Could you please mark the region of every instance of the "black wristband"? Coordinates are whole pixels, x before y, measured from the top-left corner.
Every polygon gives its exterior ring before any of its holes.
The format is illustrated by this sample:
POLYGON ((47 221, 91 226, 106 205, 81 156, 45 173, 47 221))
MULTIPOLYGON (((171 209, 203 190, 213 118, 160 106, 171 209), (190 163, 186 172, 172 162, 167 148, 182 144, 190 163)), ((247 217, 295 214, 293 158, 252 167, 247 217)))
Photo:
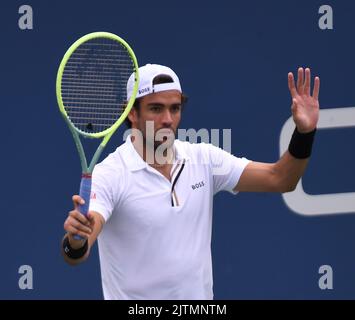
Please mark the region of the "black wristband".
POLYGON ((295 127, 289 146, 288 150, 290 154, 294 157, 298 159, 305 159, 309 157, 310 157, 315 134, 316 133, 316 129, 308 133, 300 133, 295 127))
POLYGON ((84 256, 88 249, 88 240, 86 240, 84 245, 81 248, 77 249, 73 249, 70 245, 70 243, 68 237, 69 236, 65 236, 62 243, 64 252, 69 258, 74 259, 78 259, 84 256))

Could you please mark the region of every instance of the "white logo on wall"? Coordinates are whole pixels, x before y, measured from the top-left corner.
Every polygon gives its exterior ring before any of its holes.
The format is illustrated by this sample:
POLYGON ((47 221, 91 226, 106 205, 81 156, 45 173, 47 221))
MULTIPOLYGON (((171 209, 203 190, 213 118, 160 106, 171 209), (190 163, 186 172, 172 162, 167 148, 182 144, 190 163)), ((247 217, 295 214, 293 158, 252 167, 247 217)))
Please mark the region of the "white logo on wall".
MULTIPOLYGON (((188 141, 191 143, 196 143, 200 140, 201 143, 211 144, 219 148, 222 143, 222 149, 231 154, 231 129, 213 129, 209 130, 205 128, 202 128, 198 130, 191 128, 187 129, 178 129, 176 139, 183 141, 188 141), (220 135, 222 131, 222 142, 220 142, 220 135)), ((168 145, 172 143, 169 139, 175 139, 175 135, 170 135, 166 142, 164 142, 155 150, 154 155, 146 151, 146 162, 150 164, 154 163, 154 160, 161 164, 165 163, 167 159, 171 156, 170 151, 164 154, 168 145)), ((146 149, 149 145, 153 145, 157 141, 162 142, 167 134, 164 128, 155 132, 154 123, 153 121, 146 121, 145 128, 146 149)), ((214 175, 223 175, 229 173, 228 161, 214 161, 212 167, 212 171, 214 175)), ((140 136, 142 140, 142 131, 135 129, 127 129, 123 134, 123 140, 125 141, 130 134, 136 136, 140 136)), ((203 159, 197 159, 195 164, 206 164, 210 161, 207 157, 203 159)), ((141 149, 139 153, 143 153, 143 149, 141 149)), ((139 147, 143 148, 143 145, 139 147)))
POLYGON ((18 13, 23 15, 19 18, 18 23, 18 25, 21 30, 32 30, 33 28, 33 11, 31 6, 27 5, 23 5, 19 7, 18 13))
POLYGON ((331 6, 327 5, 323 5, 319 8, 318 13, 323 15, 319 18, 318 24, 320 29, 323 30, 332 30, 333 28, 333 10, 331 6))
POLYGON ((329 265, 323 265, 319 267, 318 273, 323 275, 319 278, 318 285, 321 290, 327 290, 325 289, 332 290, 333 288, 333 271, 331 266, 329 265))
POLYGON ((33 270, 31 266, 27 265, 23 265, 19 267, 18 273, 23 275, 19 278, 18 285, 21 290, 32 289, 33 289, 33 270))
MULTIPOLYGON (((301 178, 295 190, 296 191, 282 194, 283 199, 290 210, 302 215, 310 216, 331 214, 350 213, 355 213, 355 192, 339 193, 328 194, 310 195, 304 191, 301 178)), ((329 129, 355 127, 355 107, 350 107, 346 108, 342 108, 326 109, 320 110, 320 116, 318 125, 318 129, 329 129)), ((280 155, 282 155, 287 149, 294 127, 294 123, 291 116, 285 123, 281 131, 280 138, 280 155)))

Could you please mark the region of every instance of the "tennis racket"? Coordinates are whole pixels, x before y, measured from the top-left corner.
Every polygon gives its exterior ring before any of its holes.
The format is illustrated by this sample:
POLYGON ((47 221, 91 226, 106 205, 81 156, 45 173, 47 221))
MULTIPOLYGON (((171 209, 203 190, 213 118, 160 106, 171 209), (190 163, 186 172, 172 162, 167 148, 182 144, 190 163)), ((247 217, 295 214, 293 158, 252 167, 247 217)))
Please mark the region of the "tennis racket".
MULTIPOLYGON (((137 93, 139 78, 137 60, 132 49, 124 40, 114 34, 106 32, 93 32, 82 37, 72 44, 65 54, 60 64, 56 81, 56 92, 59 109, 67 124, 73 136, 79 154, 82 170, 82 175, 79 194, 84 199, 85 203, 79 206, 79 210, 82 214, 87 215, 90 203, 91 187, 91 174, 104 148, 111 137, 127 116, 133 105, 137 93), (79 136, 86 138, 103 138, 92 158, 89 166, 79 136), (127 81, 133 72, 135 80, 133 93, 127 102, 126 89, 127 81)), ((75 239, 83 239, 76 234, 75 239)))

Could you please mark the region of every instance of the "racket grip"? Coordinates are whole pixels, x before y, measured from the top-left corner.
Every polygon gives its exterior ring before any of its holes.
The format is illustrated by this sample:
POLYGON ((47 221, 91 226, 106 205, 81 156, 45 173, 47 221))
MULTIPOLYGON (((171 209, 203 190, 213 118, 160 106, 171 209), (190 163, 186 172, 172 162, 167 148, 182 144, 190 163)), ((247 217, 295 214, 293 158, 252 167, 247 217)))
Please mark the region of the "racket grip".
MULTIPOLYGON (((91 174, 83 174, 81 180, 80 187, 80 191, 79 193, 80 197, 86 202, 82 205, 79 205, 79 212, 86 216, 89 210, 91 191, 91 185, 92 181, 91 174)), ((74 235, 74 239, 79 240, 83 240, 83 237, 82 237, 78 235, 74 235)))

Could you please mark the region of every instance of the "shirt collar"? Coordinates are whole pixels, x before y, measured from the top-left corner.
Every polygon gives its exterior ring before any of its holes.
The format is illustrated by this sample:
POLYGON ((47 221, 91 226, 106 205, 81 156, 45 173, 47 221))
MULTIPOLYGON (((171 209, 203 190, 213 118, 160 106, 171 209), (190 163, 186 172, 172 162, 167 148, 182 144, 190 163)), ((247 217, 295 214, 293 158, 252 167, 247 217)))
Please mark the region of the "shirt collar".
POLYGON ((147 164, 141 157, 136 150, 133 145, 131 139, 131 135, 132 134, 128 135, 125 142, 122 146, 122 150, 121 155, 126 165, 129 169, 129 170, 134 171, 140 170, 146 168, 147 164))
POLYGON ((189 160, 190 158, 186 152, 185 148, 184 147, 184 142, 181 141, 177 139, 174 142, 175 158, 176 162, 178 160, 185 160, 185 162, 189 160))

